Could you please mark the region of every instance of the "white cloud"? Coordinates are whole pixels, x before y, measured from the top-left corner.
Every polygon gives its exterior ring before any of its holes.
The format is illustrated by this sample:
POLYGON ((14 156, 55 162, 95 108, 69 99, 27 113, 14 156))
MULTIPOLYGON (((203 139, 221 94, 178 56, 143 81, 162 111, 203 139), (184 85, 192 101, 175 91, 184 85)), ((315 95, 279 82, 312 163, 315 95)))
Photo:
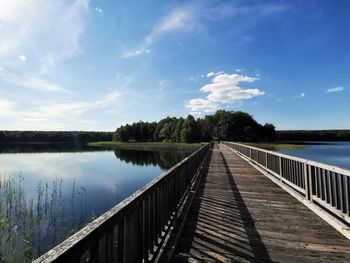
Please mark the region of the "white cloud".
POLYGON ((191 81, 198 82, 199 81, 198 77, 192 76, 190 76, 189 79, 191 81))
MULTIPOLYGON (((235 36, 245 42, 254 40, 255 39, 251 36, 244 35, 244 31, 249 28, 259 24, 261 19, 270 19, 289 9, 288 4, 273 3, 245 5, 238 4, 233 1, 223 1, 214 5, 206 1, 192 1, 192 3, 188 3, 170 11, 170 12, 163 17, 154 25, 149 33, 139 45, 140 46, 145 49, 151 46, 162 37, 170 33, 181 33, 198 32, 208 35, 207 24, 210 23, 221 20, 234 19, 235 36)), ((207 37, 208 41, 213 41, 213 39, 207 37)), ((123 58, 128 58, 133 56, 122 56, 123 58)), ((135 54, 136 55, 140 55, 143 53, 135 54)))
POLYGON ((238 102, 242 100, 248 99, 265 94, 258 89, 245 89, 238 86, 239 83, 244 82, 253 82, 256 80, 254 77, 250 77, 237 74, 233 74, 229 75, 229 74, 222 73, 217 75, 212 79, 212 83, 203 86, 200 90, 210 94, 206 97, 210 100, 214 102, 225 103, 233 103, 238 102))
MULTIPOLYGON (((84 19, 88 9, 89 0, 79 0, 71 1, 67 0, 59 1, 35 0, 31 1, 15 0, 1 0, 0 19, 2 25, 0 47, 0 60, 4 63, 21 69, 22 66, 17 64, 12 61, 13 56, 15 56, 20 52, 30 56, 32 61, 39 62, 39 67, 46 66, 46 62, 45 57, 50 57, 52 65, 65 58, 72 57, 81 51, 78 42, 78 38, 84 30, 85 24, 84 19)), ((18 59, 25 60, 25 56, 21 55, 18 59)))
POLYGON ((340 86, 336 87, 327 89, 326 93, 329 93, 340 92, 344 90, 344 87, 340 86))
POLYGON ((42 78, 29 76, 19 77, 18 77, 11 75, 2 75, 3 80, 16 85, 19 86, 35 91, 40 92, 63 92, 67 93, 70 91, 56 84, 46 80, 42 78))
POLYGON ((135 51, 128 51, 122 55, 122 58, 130 58, 142 55, 149 54, 151 51, 148 49, 142 48, 140 49, 139 49, 135 51))
POLYGON ((207 73, 207 75, 205 76, 209 77, 207 78, 219 75, 225 73, 222 71, 218 71, 220 72, 211 72, 207 73))
POLYGON ((196 21, 197 17, 194 12, 192 8, 179 8, 172 11, 161 19, 159 22, 154 25, 151 31, 145 38, 139 49, 135 51, 128 51, 122 54, 122 58, 130 58, 150 53, 149 47, 155 43, 159 38, 165 34, 177 32, 189 32, 193 30, 196 26, 197 22, 196 21))
POLYGON ((36 129, 60 129, 58 130, 70 129, 70 127, 79 127, 79 124, 92 124, 92 122, 84 117, 85 114, 92 111, 98 112, 109 108, 120 98, 121 93, 117 91, 112 91, 100 99, 93 101, 81 101, 59 102, 35 102, 31 103, 24 108, 21 103, 5 98, 0 98, 0 120, 4 123, 9 121, 7 120, 13 120, 10 124, 19 127, 26 127, 27 125, 30 127, 36 127, 36 129))
POLYGON ((209 100, 205 99, 192 99, 184 106, 187 108, 191 110, 190 114, 195 115, 200 115, 202 112, 207 113, 216 111, 218 109, 218 105, 215 103, 209 100))
POLYGON ((188 8, 182 8, 174 10, 160 20, 160 22, 156 24, 153 28, 151 32, 146 38, 145 42, 148 44, 152 44, 157 38, 166 33, 173 32, 188 32, 194 29, 196 22, 196 17, 192 9, 188 8))
POLYGON ((241 101, 249 99, 266 94, 258 89, 243 88, 238 85, 242 82, 246 82, 251 83, 257 80, 256 78, 237 74, 228 74, 221 72, 215 73, 211 72, 206 75, 209 77, 213 77, 212 82, 203 86, 200 90, 203 92, 210 94, 204 99, 193 99, 188 102, 185 106, 193 112, 212 112, 218 109, 219 106, 223 104, 232 104, 241 102, 241 101))
POLYGON ((98 13, 102 14, 103 12, 103 10, 101 8, 97 7, 95 7, 95 11, 98 13))
POLYGON ((293 99, 301 99, 305 97, 307 95, 305 94, 307 93, 303 92, 301 93, 297 96, 293 97, 293 99))
POLYGON ((164 80, 163 80, 159 82, 159 86, 166 86, 168 83, 168 81, 164 80))
MULTIPOLYGON (((33 91, 42 93, 55 92, 67 93, 69 91, 47 77, 54 69, 57 63, 70 58, 80 53, 79 37, 83 32, 85 28, 85 19, 88 10, 89 0, 66 0, 58 1, 36 0, 29 1, 15 0, 0 0, 1 4, 0 13, 1 32, 0 51, 0 60, 2 65, 7 69, 0 72, 0 81, 6 82, 16 86, 25 88, 33 91)), ((24 116, 25 108, 18 112, 18 116, 24 116)), ((32 96, 28 91, 25 95, 32 96)), ((30 120, 30 116, 23 119, 30 120)), ((12 88, 8 84, 7 87, 12 88)))
POLYGON ((237 72, 239 73, 244 71, 246 69, 242 68, 237 68, 236 71, 237 72))
POLYGON ((0 116, 3 115, 10 115, 10 114, 16 107, 16 102, 8 99, 2 98, 0 96, 0 116))
MULTIPOLYGON (((167 80, 163 80, 159 82, 159 91, 163 91, 164 87, 166 87, 168 85, 168 81, 167 80)), ((160 94, 158 94, 158 96, 163 96, 160 94)))
POLYGON ((22 55, 18 56, 18 58, 22 61, 26 61, 27 60, 26 56, 22 55))

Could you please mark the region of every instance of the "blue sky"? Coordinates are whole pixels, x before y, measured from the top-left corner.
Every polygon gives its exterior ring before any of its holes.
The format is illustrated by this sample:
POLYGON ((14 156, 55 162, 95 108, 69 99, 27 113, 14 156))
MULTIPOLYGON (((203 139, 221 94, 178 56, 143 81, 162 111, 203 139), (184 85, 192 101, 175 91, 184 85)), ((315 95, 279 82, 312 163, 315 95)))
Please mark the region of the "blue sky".
POLYGON ((185 116, 190 113, 199 117, 220 109, 245 111, 253 115, 257 121, 273 123, 277 129, 333 129, 350 128, 350 15, 350 1, 311 1, 223 1, 163 1, 51 0, 0 0, 0 129, 19 130, 113 130, 120 125, 140 120, 153 121, 169 116, 185 116))

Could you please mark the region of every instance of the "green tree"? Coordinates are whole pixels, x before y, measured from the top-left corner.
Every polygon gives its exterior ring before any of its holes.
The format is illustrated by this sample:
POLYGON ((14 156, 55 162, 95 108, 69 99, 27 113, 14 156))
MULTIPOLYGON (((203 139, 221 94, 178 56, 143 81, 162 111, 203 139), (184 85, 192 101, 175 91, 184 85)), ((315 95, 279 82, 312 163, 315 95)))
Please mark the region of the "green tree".
POLYGON ((187 143, 201 142, 201 132, 199 124, 196 121, 192 115, 188 115, 188 116, 182 126, 181 135, 181 141, 187 143))
POLYGON ((173 131, 173 136, 172 136, 175 142, 181 142, 181 132, 183 124, 185 120, 182 118, 178 118, 180 119, 177 119, 175 126, 174 133, 173 131))
POLYGON ((276 133, 274 125, 270 124, 271 123, 267 123, 262 127, 263 129, 263 134, 266 141, 275 141, 276 139, 276 133))

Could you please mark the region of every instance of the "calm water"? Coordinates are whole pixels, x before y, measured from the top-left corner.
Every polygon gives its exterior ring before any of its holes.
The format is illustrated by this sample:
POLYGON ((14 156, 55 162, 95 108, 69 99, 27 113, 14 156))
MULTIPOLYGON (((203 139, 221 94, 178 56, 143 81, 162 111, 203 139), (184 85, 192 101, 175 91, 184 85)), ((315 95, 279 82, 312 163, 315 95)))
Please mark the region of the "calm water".
POLYGON ((313 160, 324 163, 329 164, 348 169, 350 169, 350 142, 329 142, 325 143, 312 145, 308 145, 305 149, 297 150, 283 150, 279 151, 279 152, 300 157, 303 158, 313 160))
POLYGON ((20 262, 29 261, 56 245, 74 232, 118 203, 185 157, 190 152, 176 151, 169 152, 165 151, 156 152, 127 150, 110 150, 96 151, 96 148, 81 147, 77 148, 64 145, 59 145, 54 148, 46 145, 32 146, 2 147, 0 151, 0 173, 1 177, 0 190, 0 259, 5 258, 9 261, 20 262))

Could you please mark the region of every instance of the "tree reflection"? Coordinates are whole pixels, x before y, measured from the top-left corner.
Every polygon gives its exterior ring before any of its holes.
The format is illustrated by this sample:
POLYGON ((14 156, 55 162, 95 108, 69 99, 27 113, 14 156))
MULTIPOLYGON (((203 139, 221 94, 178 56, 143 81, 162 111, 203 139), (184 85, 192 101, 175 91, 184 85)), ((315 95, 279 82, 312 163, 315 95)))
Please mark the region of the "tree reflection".
POLYGON ((116 148, 118 149, 114 149, 115 156, 119 159, 127 163, 131 163, 132 165, 145 166, 159 166, 161 169, 166 170, 170 168, 183 159, 191 153, 191 151, 185 150, 162 151, 156 150, 158 151, 136 150, 131 150, 116 148))
POLYGON ((0 144, 0 153, 39 153, 62 152, 85 152, 89 151, 90 152, 111 150, 103 147, 95 147, 89 146, 85 144, 73 143, 17 143, 15 144, 0 144))

